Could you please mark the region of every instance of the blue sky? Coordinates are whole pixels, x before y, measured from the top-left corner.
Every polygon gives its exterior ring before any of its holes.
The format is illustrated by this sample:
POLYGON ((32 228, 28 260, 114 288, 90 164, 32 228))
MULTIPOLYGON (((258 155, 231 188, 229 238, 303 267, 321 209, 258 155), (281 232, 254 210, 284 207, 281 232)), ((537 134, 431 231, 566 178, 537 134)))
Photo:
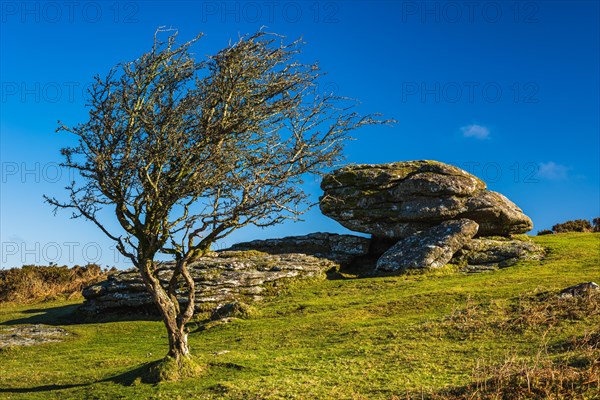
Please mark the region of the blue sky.
MULTIPOLYGON (((60 148, 75 142, 68 135, 54 133, 58 118, 69 125, 84 121, 87 115, 82 93, 94 74, 104 74, 112 65, 135 58, 150 48, 154 32, 160 25, 179 29, 181 40, 188 40, 200 32, 207 34, 195 48, 198 57, 216 52, 241 34, 254 32, 262 27, 294 39, 302 36, 307 43, 301 56, 303 61, 317 61, 327 74, 322 85, 361 101, 361 112, 380 112, 399 121, 394 127, 368 127, 356 132, 346 151, 347 163, 376 163, 429 158, 458 165, 485 180, 490 189, 500 191, 522 208, 534 221, 534 232, 569 219, 600 216, 599 61, 599 5, 598 1, 457 2, 435 1, 264 1, 248 2, 136 1, 22 2, 2 1, 0 26, 1 142, 0 240, 2 245, 2 268, 29 263, 83 264, 91 260, 106 265, 131 266, 115 255, 111 243, 90 222, 69 219, 68 212, 52 213, 51 207, 43 203, 42 195, 64 196, 68 174, 57 169, 60 148)), ((227 238, 219 246, 230 245, 239 241, 321 231, 348 232, 315 209, 305 215, 305 222, 289 223, 265 229, 247 228, 227 238)), ((309 180, 305 188, 316 200, 320 193, 317 180, 309 180)))

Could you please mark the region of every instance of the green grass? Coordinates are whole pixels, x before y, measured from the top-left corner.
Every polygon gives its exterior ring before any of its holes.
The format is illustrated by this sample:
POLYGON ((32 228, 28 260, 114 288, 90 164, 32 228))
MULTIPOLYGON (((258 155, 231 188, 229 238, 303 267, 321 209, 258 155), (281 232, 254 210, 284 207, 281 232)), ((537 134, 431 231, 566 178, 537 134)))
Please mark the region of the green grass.
MULTIPOLYGON (((555 349, 570 338, 591 331, 600 325, 600 317, 597 313, 551 325, 532 326, 520 331, 496 328, 489 321, 508 321, 511 308, 524 296, 537 292, 556 292, 565 287, 585 281, 600 281, 600 234, 573 233, 533 237, 535 241, 549 249, 548 256, 542 261, 528 261, 496 272, 469 275, 453 272, 393 277, 329 280, 300 285, 287 293, 255 305, 257 312, 252 317, 196 330, 190 336, 190 347, 204 371, 200 377, 175 383, 145 384, 138 379, 146 366, 165 356, 167 339, 161 321, 129 320, 81 323, 75 311, 78 301, 56 301, 32 305, 0 305, 0 330, 7 325, 34 323, 58 325, 73 333, 67 341, 30 347, 12 348, 0 351, 0 398, 15 399, 84 398, 97 399, 146 398, 182 399, 195 398, 275 398, 298 399, 334 398, 362 399, 421 398, 421 393, 435 393, 473 383, 473 371, 480 363, 501 364, 509 355, 533 361, 541 348, 555 349), (487 310, 473 316, 474 325, 467 328, 452 321, 453 316, 471 306, 487 310)), ((567 359, 571 353, 551 350, 548 357, 558 360, 567 359)), ((600 393, 591 385, 581 398, 593 398, 600 393)))

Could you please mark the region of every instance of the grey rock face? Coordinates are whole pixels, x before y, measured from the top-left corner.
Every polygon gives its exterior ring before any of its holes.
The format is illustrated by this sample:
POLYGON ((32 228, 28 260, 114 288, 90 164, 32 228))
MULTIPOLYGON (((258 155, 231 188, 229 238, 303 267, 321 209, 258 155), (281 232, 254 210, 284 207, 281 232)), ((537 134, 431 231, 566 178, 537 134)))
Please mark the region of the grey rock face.
POLYGON ((271 254, 284 254, 297 253, 316 256, 315 257, 328 259, 342 265, 348 264, 357 257, 366 255, 369 251, 370 239, 368 238, 351 235, 343 235, 319 232, 310 234, 303 236, 293 236, 276 239, 258 240, 236 244, 231 247, 230 250, 255 250, 271 254))
POLYGON ((521 260, 537 260, 542 259, 545 253, 542 247, 530 241, 514 240, 504 239, 498 238, 494 239, 488 238, 476 238, 471 240, 461 249, 455 254, 451 261, 452 263, 465 266, 464 270, 468 272, 477 272, 507 267, 512 265, 521 260))
POLYGON ((414 269, 437 268, 443 266, 449 262, 456 251, 462 248, 477 232, 479 226, 476 222, 466 219, 462 219, 454 221, 447 221, 427 230, 412 235, 399 241, 380 257, 375 268, 380 271, 400 271, 408 269, 414 269))
MULTIPOLYGON (((277 291, 278 287, 283 286, 286 279, 302 279, 324 276, 324 272, 339 265, 329 260, 301 254, 293 254, 271 255, 255 251, 225 251, 217 253, 211 253, 188 267, 195 281, 196 297, 195 310, 199 311, 213 309, 219 305, 237 300, 246 301, 260 300, 264 296, 277 291)), ((155 313, 155 307, 137 270, 131 269, 110 276, 107 280, 84 289, 83 294, 86 300, 81 308, 82 311, 93 314, 106 310, 132 309, 139 310, 144 309, 155 313)), ((172 267, 167 265, 159 271, 159 277, 165 288, 168 284, 172 273, 172 267)), ((178 296, 182 304, 185 300, 180 292, 178 296)))
POLYGON ((520 208, 503 195, 492 191, 484 190, 469 198, 465 203, 466 211, 459 213, 459 217, 472 219, 479 223, 480 227, 479 236, 488 236, 518 234, 527 232, 533 228, 532 220, 524 214, 520 208))
POLYGON ((463 218, 471 219, 479 224, 478 236, 505 235, 526 232, 532 228, 531 220, 513 203, 501 194, 486 190, 485 182, 459 168, 439 162, 423 160, 374 165, 357 165, 345 167, 325 176, 321 184, 324 194, 320 200, 321 211, 351 230, 371 234, 377 237, 404 238, 445 221, 463 218))

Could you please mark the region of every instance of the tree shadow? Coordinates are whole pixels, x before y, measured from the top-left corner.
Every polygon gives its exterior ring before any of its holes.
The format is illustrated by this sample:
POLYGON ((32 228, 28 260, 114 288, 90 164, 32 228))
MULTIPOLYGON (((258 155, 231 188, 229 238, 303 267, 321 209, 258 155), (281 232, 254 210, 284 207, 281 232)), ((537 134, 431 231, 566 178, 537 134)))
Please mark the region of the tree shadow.
POLYGON ((147 310, 135 311, 131 309, 125 309, 117 310, 101 314, 90 315, 79 310, 80 304, 67 305, 55 307, 41 308, 34 308, 22 311, 21 314, 34 314, 30 316, 8 320, 0 323, 0 325, 44 324, 53 326, 116 322, 135 321, 161 321, 160 316, 147 310))
POLYGON ((150 380, 151 369, 160 363, 163 360, 161 359, 154 361, 145 363, 133 369, 111 377, 99 381, 96 383, 110 382, 124 386, 131 386, 140 382, 143 383, 157 383, 150 380))
POLYGON ((44 385, 35 387, 21 388, 0 388, 0 393, 33 393, 46 392, 60 390, 69 389, 79 387, 89 386, 94 383, 86 383, 84 384, 72 384, 58 385, 54 384, 50 385, 44 385))
POLYGON ((87 383, 69 384, 60 385, 60 384, 43 385, 39 386, 22 388, 0 388, 0 393, 33 393, 48 392, 83 387, 89 386, 97 384, 110 382, 124 386, 132 386, 141 383, 151 384, 156 383, 150 380, 150 370, 156 365, 162 361, 157 359, 156 361, 145 363, 133 369, 104 379, 91 381, 87 383))

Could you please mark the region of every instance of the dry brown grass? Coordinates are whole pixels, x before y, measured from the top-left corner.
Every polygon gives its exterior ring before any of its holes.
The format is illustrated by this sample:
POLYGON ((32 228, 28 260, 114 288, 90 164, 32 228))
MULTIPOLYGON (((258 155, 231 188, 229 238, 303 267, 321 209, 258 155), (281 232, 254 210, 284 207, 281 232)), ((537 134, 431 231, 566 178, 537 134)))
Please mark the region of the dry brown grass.
POLYGON ((510 310, 512 317, 502 323, 502 329, 522 332, 529 328, 546 328, 555 326, 566 320, 580 320, 598 315, 600 315, 600 290, 591 290, 579 296, 567 297, 560 297, 556 294, 547 292, 522 296, 510 310))
POLYGON ((490 330, 496 330, 507 318, 507 312, 504 308, 493 303, 478 303, 471 298, 468 298, 464 308, 458 308, 453 310, 451 314, 443 318, 442 322, 431 322, 430 327, 436 329, 442 329, 445 335, 458 339, 467 339, 490 330))
POLYGON ((544 338, 545 333, 558 327, 566 321, 582 320, 600 315, 600 291, 592 290, 580 296, 560 298, 557 293, 547 292, 526 294, 514 300, 511 305, 504 307, 493 304, 479 304, 469 299, 465 307, 454 311, 439 324, 447 335, 465 337, 484 332, 502 335, 520 334, 527 331, 542 334, 542 344, 534 357, 509 353, 502 362, 484 359, 479 359, 474 369, 472 382, 462 387, 455 388, 439 393, 434 393, 422 398, 446 399, 600 399, 600 330, 597 328, 581 335, 572 337, 549 348, 544 338))
POLYGON ((600 350, 600 326, 596 331, 590 332, 585 333, 584 336, 571 338, 566 344, 567 349, 574 350, 596 349, 600 350))
POLYGON ((424 328, 441 330, 445 335, 464 339, 479 334, 491 331, 503 333, 522 333, 528 330, 540 331, 557 326, 566 321, 576 321, 600 315, 600 290, 590 290, 580 296, 566 297, 559 297, 557 292, 530 292, 515 299, 508 305, 499 305, 495 303, 479 303, 470 298, 466 302, 464 307, 456 309, 440 321, 430 321, 424 328))
POLYGON ((587 361, 587 366, 580 368, 560 362, 554 362, 545 349, 539 351, 534 360, 520 358, 514 354, 509 355, 502 364, 496 365, 481 361, 474 371, 474 382, 466 387, 459 389, 455 392, 458 398, 505 399, 559 399, 592 398, 594 392, 600 396, 600 366, 597 349, 593 351, 582 351, 580 357, 585 357, 587 361))
POLYGON ((562 400, 581 399, 600 399, 600 329, 567 339, 558 353, 550 351, 545 341, 534 357, 521 357, 514 353, 508 353, 503 361, 499 363, 481 358, 474 369, 472 382, 464 386, 451 388, 441 392, 414 395, 409 398, 440 399, 490 399, 516 400, 527 399, 558 399, 562 400))
POLYGON ((101 267, 95 264, 89 264, 85 266, 75 266, 71 268, 64 266, 41 266, 29 265, 0 271, 0 302, 30 303, 54 298, 61 295, 70 298, 81 296, 81 291, 84 287, 98 282, 106 278, 110 271, 103 271, 101 267))

